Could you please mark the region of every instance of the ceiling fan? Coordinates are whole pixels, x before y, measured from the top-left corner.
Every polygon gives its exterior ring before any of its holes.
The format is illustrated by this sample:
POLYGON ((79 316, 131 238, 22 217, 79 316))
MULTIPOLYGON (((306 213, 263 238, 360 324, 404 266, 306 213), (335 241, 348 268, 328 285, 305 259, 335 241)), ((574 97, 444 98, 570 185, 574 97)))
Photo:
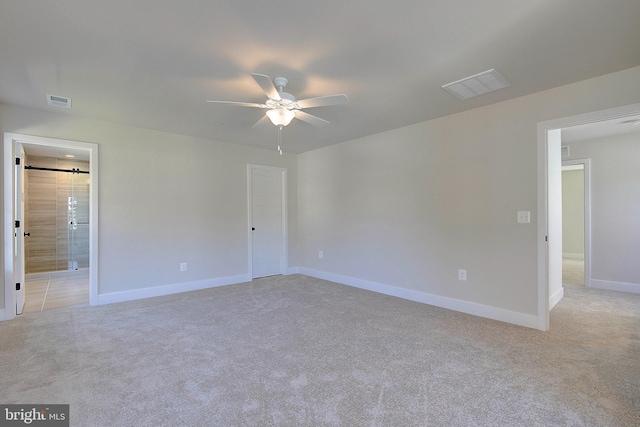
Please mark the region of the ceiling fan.
POLYGON ((270 77, 262 74, 252 73, 252 76, 256 82, 262 89, 268 98, 265 103, 256 103, 225 101, 216 101, 210 100, 206 102, 267 109, 266 115, 259 120, 254 126, 255 126, 268 119, 281 130, 286 126, 295 118, 316 126, 322 126, 327 125, 329 121, 303 111, 303 109, 326 106, 345 104, 349 102, 348 97, 344 94, 331 95, 298 100, 291 94, 283 91, 289 80, 283 77, 277 77, 272 81, 270 77))

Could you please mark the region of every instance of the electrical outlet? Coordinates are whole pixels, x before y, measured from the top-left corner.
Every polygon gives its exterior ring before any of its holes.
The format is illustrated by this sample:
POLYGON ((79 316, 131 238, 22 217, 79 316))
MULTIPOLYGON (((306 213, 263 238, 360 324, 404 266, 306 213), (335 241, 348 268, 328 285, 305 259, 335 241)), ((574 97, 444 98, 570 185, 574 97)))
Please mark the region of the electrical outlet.
POLYGON ((323 259, 323 251, 319 251, 318 253, 318 257, 321 259, 323 259))
POLYGON ((467 271, 464 269, 459 269, 458 272, 458 279, 462 281, 466 281, 467 279, 467 271))
POLYGON ((187 270, 187 262, 184 262, 180 263, 180 272, 186 272, 187 270))

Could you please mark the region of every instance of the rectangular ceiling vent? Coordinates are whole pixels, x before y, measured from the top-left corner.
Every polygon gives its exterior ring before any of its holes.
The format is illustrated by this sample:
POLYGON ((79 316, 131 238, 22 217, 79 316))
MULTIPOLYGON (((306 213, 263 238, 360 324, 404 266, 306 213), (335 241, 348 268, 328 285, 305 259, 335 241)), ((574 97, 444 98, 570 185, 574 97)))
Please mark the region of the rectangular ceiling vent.
POLYGON ((59 107, 71 108, 71 99, 69 98, 55 95, 47 94, 47 101, 48 105, 59 107))
POLYGON ((494 69, 492 69, 442 86, 442 88, 460 99, 464 100, 511 86, 509 82, 504 78, 494 69))

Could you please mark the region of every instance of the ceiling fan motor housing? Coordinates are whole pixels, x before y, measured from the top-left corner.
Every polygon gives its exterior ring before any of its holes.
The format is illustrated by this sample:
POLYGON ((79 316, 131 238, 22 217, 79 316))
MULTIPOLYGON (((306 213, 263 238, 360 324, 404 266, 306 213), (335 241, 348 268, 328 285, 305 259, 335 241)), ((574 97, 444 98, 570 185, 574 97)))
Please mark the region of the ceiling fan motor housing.
POLYGON ((279 92, 281 99, 279 100, 275 100, 271 99, 267 100, 266 104, 268 108, 278 108, 297 109, 300 107, 296 105, 297 100, 292 94, 285 92, 279 92))

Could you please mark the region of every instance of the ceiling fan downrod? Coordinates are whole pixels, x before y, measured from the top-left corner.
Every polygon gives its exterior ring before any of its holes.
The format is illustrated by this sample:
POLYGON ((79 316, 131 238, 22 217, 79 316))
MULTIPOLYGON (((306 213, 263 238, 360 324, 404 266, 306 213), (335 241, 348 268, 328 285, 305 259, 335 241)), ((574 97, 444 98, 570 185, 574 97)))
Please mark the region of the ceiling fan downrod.
POLYGON ((288 83, 288 79, 283 77, 278 77, 274 78, 274 83, 278 91, 278 92, 282 93, 284 88, 288 83))

